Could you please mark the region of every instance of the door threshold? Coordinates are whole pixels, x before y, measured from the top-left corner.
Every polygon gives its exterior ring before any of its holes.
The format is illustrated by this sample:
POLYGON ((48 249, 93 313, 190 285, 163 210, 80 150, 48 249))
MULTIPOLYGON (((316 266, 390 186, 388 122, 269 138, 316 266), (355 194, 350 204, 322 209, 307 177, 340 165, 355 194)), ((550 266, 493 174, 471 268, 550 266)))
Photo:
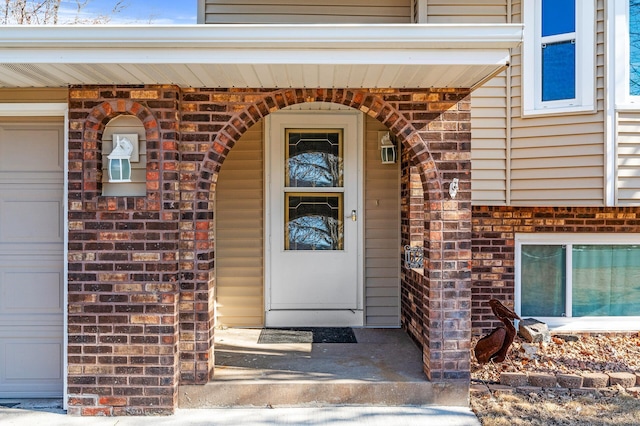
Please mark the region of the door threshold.
POLYGON ((364 324, 364 314, 362 310, 271 310, 266 312, 265 317, 265 321, 266 327, 362 327, 364 324))

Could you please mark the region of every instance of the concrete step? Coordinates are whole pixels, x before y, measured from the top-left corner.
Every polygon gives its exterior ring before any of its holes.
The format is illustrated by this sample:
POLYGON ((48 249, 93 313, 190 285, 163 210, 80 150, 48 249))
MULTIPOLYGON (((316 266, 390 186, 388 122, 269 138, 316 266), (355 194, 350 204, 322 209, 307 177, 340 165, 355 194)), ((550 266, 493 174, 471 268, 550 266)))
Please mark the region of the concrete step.
POLYGON ((422 352, 401 329, 353 329, 358 343, 312 343, 268 344, 258 343, 261 329, 229 329, 216 331, 216 341, 214 379, 205 385, 182 385, 179 389, 179 408, 256 407, 279 406, 284 407, 342 405, 398 406, 407 405, 439 405, 468 406, 469 396, 469 382, 431 383, 423 373, 422 352))
POLYGON ((250 407, 291 407, 343 405, 395 406, 410 405, 437 405, 468 406, 469 385, 465 382, 441 383, 433 383, 425 380, 418 382, 392 382, 388 381, 370 382, 353 380, 323 381, 298 380, 285 382, 268 380, 252 381, 214 381, 203 386, 195 385, 184 385, 179 387, 179 408, 250 407))

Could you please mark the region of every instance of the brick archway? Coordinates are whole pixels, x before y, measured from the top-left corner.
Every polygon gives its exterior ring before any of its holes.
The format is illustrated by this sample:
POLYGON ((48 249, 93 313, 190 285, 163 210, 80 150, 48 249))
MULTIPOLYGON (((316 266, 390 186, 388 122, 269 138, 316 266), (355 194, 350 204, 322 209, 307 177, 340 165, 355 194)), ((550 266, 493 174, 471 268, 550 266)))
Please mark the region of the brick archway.
MULTIPOLYGON (((182 361, 181 383, 205 383, 211 378, 214 363, 213 330, 214 324, 213 299, 215 256, 215 244, 213 232, 213 197, 220 168, 233 146, 250 127, 268 115, 291 105, 308 102, 330 102, 355 108, 383 123, 401 142, 409 162, 419 169, 425 194, 425 221, 429 223, 425 273, 418 284, 424 288, 422 304, 427 310, 418 320, 424 323, 422 336, 412 336, 423 345, 425 374, 432 380, 468 378, 468 352, 463 343, 457 344, 451 361, 447 361, 443 352, 445 336, 445 310, 456 311, 456 341, 470 338, 470 238, 470 197, 469 154, 459 155, 460 148, 451 153, 451 144, 445 143, 443 133, 456 134, 450 137, 460 144, 471 139, 468 126, 457 124, 461 120, 457 113, 468 114, 468 92, 449 89, 424 91, 324 89, 286 89, 255 94, 238 91, 224 97, 242 102, 242 106, 221 125, 201 162, 194 168, 193 200, 181 207, 183 221, 180 228, 193 230, 183 235, 181 259, 189 260, 192 270, 182 270, 182 275, 190 278, 190 298, 181 302, 180 355, 182 361), (461 206, 455 201, 445 201, 445 183, 460 173, 461 189, 460 199, 466 204, 461 206), (445 302, 445 288, 451 287, 451 281, 462 283, 453 285, 453 292, 458 292, 452 300, 445 302), (441 125, 445 114, 453 115, 447 119, 456 123, 455 128, 441 125), (461 259, 449 253, 464 248, 461 259), (440 169, 447 170, 447 174, 440 173, 440 169)), ((468 143, 462 148, 468 151, 470 147, 468 143)))

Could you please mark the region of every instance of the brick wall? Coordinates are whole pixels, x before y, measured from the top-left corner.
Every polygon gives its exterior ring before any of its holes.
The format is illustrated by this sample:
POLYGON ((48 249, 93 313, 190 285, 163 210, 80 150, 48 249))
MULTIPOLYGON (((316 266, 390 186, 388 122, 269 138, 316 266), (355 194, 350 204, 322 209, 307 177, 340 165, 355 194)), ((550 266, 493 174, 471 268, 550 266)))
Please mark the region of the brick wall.
MULTIPOLYGON (((468 92, 451 89, 434 90, 248 89, 182 89, 170 86, 139 87, 77 87, 70 89, 69 180, 69 377, 70 413, 83 415, 166 414, 174 410, 178 383, 207 383, 214 371, 214 298, 215 237, 213 229, 213 199, 217 177, 227 155, 246 130, 272 112, 297 103, 324 101, 354 107, 385 124, 401 140, 404 161, 412 166, 424 190, 426 266, 424 275, 404 274, 403 281, 416 294, 412 305, 406 304, 404 323, 416 324, 408 329, 423 346, 426 376, 434 380, 469 378, 470 298, 470 120, 468 92), (107 122, 121 114, 135 115, 145 126, 148 158, 146 197, 105 197, 101 195, 101 137, 107 122), (457 200, 449 200, 448 185, 454 177, 461 179, 457 200)), ((403 237, 403 243, 412 239, 410 226, 403 237)), ((410 222, 403 212, 403 223, 410 222)))
POLYGON ((515 233, 636 233, 640 232, 640 209, 631 207, 621 208, 577 207, 499 207, 473 206, 473 247, 472 286, 473 298, 472 311, 473 333, 478 335, 486 333, 501 323, 496 319, 487 303, 490 298, 500 299, 506 306, 513 307, 514 297, 515 233))

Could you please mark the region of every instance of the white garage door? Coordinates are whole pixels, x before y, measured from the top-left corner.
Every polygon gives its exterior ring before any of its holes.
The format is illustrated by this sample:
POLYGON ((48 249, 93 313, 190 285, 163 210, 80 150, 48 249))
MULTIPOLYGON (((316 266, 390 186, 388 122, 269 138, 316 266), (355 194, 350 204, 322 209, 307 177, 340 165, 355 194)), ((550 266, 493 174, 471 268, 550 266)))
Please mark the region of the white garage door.
POLYGON ((22 120, 0 120, 0 398, 17 397, 60 397, 63 390, 62 356, 63 352, 63 145, 63 123, 59 120, 30 118, 29 122, 22 120))

